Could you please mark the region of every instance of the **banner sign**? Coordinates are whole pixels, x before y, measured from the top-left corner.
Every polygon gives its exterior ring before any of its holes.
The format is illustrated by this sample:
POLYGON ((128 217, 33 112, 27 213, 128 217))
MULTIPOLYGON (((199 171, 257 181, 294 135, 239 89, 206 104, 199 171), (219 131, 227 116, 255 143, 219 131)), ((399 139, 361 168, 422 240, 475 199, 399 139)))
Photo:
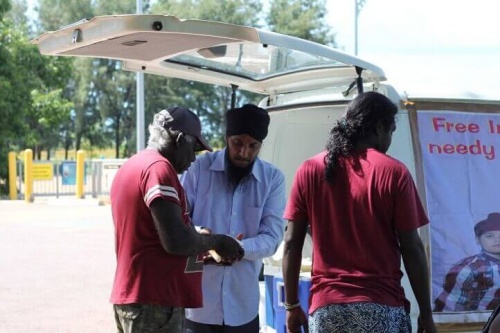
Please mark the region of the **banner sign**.
MULTIPOLYGON (((60 173, 62 180, 62 185, 76 185, 76 161, 63 161, 60 166, 60 173)), ((84 172, 83 183, 85 186, 86 182, 87 167, 84 163, 84 172)))
POLYGON ((111 189, 111 185, 116 174, 119 168, 125 163, 126 159, 122 159, 124 160, 115 160, 103 161, 102 168, 103 172, 102 170, 103 178, 102 176, 103 186, 103 190, 109 193, 111 189))
POLYGON ((51 163, 33 163, 32 167, 33 179, 34 180, 53 180, 53 164, 51 163))
POLYGON ((500 153, 500 114, 471 113, 448 111, 418 111, 418 125, 423 164, 428 215, 430 219, 431 275, 433 310, 435 314, 442 313, 463 314, 459 316, 452 316, 456 322, 480 321, 487 317, 476 315, 468 318, 464 313, 490 311, 500 304, 500 153))

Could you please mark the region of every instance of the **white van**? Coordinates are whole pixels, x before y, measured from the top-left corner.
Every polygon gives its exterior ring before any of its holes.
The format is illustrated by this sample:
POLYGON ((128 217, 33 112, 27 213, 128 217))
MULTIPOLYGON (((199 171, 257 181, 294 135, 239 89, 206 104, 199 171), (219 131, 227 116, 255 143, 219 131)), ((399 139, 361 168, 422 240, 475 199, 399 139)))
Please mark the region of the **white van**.
MULTIPOLYGON (((126 70, 143 72, 231 87, 266 95, 259 105, 269 111, 271 118, 269 133, 262 148, 261 157, 273 163, 283 170, 289 190, 296 169, 303 161, 324 149, 329 132, 335 120, 342 115, 348 102, 361 91, 377 91, 387 96, 400 107, 397 126, 388 154, 405 163, 416 180, 417 172, 410 120, 401 97, 393 87, 387 83, 384 72, 377 66, 329 47, 305 40, 253 28, 215 22, 195 20, 181 20, 173 16, 149 15, 120 15, 116 16, 103 16, 81 21, 57 31, 44 33, 32 41, 46 55, 106 58, 121 60, 126 70)), ((413 326, 415 331, 418 307, 406 276, 403 281, 407 297, 411 301, 413 326)))
MULTIPOLYGON (((98 16, 90 20, 82 20, 54 32, 46 32, 32 41, 44 55, 90 57, 123 60, 123 69, 132 71, 150 73, 230 87, 266 95, 259 105, 268 110, 272 118, 270 130, 260 156, 273 162, 284 170, 289 186, 296 168, 302 161, 323 149, 330 129, 335 119, 341 115, 347 103, 360 91, 375 90, 386 95, 400 106, 401 100, 395 89, 385 83, 385 74, 379 67, 329 47, 305 40, 258 29, 222 23, 197 20, 181 20, 173 16, 147 15, 98 16)), ((401 160, 414 172, 414 164, 408 122, 403 113, 398 123, 395 139, 389 153, 401 160)))

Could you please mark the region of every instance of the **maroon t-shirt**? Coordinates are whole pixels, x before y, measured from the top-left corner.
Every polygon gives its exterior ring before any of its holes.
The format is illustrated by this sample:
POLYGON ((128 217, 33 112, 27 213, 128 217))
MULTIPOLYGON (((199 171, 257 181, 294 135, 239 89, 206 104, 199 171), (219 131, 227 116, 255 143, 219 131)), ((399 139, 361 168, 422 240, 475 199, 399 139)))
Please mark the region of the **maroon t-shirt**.
POLYGON ((324 158, 327 152, 322 152, 303 163, 296 172, 284 218, 290 220, 308 220, 311 227, 313 243, 313 258, 310 314, 319 307, 334 303, 373 302, 390 306, 401 306, 410 307, 401 284, 401 258, 397 230, 406 231, 412 230, 429 223, 409 171, 402 163, 373 149, 368 149, 365 155, 360 157, 358 167, 347 162, 345 170, 340 170, 335 174, 334 185, 330 185, 324 178, 325 168, 324 158))
POLYGON ((114 178, 110 194, 112 211, 115 230, 115 244, 117 264, 111 299, 112 304, 124 304, 137 303, 181 307, 202 307, 201 273, 203 268, 202 261, 195 257, 188 257, 169 254, 162 247, 149 207, 154 199, 159 198, 179 204, 183 212, 184 222, 190 224, 185 195, 175 170, 168 160, 153 150, 143 150, 129 159, 118 171, 114 178))

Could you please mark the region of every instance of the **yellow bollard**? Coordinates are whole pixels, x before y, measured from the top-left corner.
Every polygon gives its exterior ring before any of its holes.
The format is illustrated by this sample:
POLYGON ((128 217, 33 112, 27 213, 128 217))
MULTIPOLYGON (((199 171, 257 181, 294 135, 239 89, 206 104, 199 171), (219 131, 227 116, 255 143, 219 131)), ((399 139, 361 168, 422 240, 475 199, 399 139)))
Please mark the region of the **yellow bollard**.
POLYGON ((9 152, 8 157, 8 165, 9 175, 8 179, 9 185, 9 196, 10 200, 16 200, 17 198, 17 193, 16 178, 17 174, 16 159, 16 153, 14 152, 9 152))
POLYGON ((31 149, 26 149, 24 152, 24 181, 25 189, 24 193, 25 201, 28 202, 32 202, 34 201, 33 192, 33 174, 32 170, 33 158, 33 153, 31 149))
POLYGON ((76 167, 76 197, 79 199, 84 199, 84 168, 85 152, 82 150, 78 150, 77 152, 76 167))

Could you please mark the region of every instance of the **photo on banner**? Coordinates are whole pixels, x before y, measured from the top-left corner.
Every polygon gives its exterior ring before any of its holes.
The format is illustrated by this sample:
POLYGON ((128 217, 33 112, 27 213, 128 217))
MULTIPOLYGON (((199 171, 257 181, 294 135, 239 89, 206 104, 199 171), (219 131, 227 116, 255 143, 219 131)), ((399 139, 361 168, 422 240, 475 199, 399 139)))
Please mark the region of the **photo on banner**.
POLYGON ((482 320, 478 317, 465 319, 466 313, 492 311, 500 302, 500 201, 498 192, 500 185, 500 113, 480 113, 449 111, 419 111, 417 115, 419 137, 422 156, 427 208, 430 221, 431 278, 433 309, 434 313, 464 313, 463 317, 454 317, 456 321, 482 320))

